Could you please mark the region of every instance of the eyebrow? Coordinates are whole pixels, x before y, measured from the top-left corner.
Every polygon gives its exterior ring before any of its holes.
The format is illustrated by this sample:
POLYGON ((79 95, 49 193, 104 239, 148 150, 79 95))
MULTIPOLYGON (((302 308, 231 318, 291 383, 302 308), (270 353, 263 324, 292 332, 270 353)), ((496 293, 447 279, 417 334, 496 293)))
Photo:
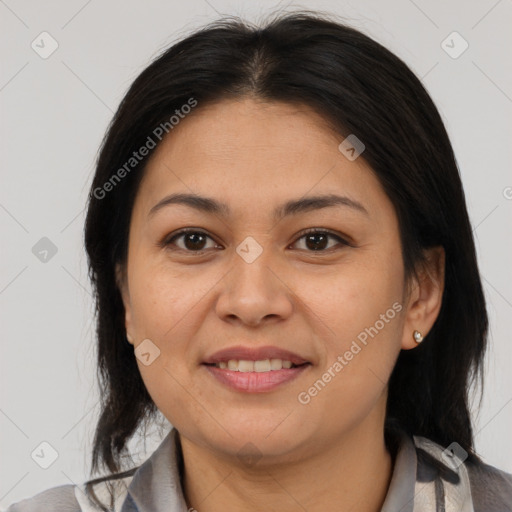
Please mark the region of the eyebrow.
MULTIPOLYGON (((354 210, 369 216, 367 209, 359 202, 348 197, 334 194, 321 195, 301 198, 296 200, 290 200, 275 208, 273 214, 274 220, 279 220, 285 217, 311 211, 330 207, 341 206, 348 207, 354 210)), ((226 218, 231 215, 231 209, 227 204, 214 199, 195 194, 185 193, 175 193, 165 197, 152 207, 147 217, 153 216, 158 211, 167 206, 174 204, 180 204, 185 205, 205 213, 214 214, 226 218)))

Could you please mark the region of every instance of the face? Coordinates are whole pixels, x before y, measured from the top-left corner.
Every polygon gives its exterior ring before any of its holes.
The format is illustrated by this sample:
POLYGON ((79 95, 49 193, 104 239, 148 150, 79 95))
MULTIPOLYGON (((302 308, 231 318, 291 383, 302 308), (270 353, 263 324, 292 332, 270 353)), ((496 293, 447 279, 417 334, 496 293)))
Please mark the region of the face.
POLYGON ((343 138, 333 133, 316 113, 309 108, 247 99, 221 102, 200 108, 179 123, 157 149, 148 164, 134 204, 130 227, 127 266, 120 271, 127 332, 136 351, 139 370, 153 401, 182 437, 225 456, 234 456, 249 441, 265 456, 289 460, 331 447, 341 435, 363 429, 383 432, 387 382, 400 350, 414 348, 413 330, 428 331, 437 311, 427 318, 420 305, 421 293, 404 296, 404 275, 398 221, 392 204, 363 158, 351 161, 337 148, 343 138), (240 346, 250 349, 269 347, 290 351, 309 363, 296 369, 238 373, 241 388, 228 385, 219 373, 229 371, 208 367, 203 363, 220 350, 240 346), (213 211, 200 202, 164 201, 172 194, 194 194, 225 205, 213 211), (280 384, 264 388, 273 373, 285 376, 280 384), (330 195, 341 196, 339 201, 303 201, 330 195), (284 206, 299 201, 293 209, 284 206), (193 233, 179 233, 186 228, 193 233))

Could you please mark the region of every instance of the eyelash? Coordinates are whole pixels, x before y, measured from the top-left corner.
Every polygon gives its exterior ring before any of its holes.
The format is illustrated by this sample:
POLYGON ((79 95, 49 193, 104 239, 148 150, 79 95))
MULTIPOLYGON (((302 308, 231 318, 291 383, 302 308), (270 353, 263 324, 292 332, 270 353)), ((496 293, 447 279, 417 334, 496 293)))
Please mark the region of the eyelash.
MULTIPOLYGON (((355 247, 354 245, 339 235, 329 230, 318 228, 310 228, 300 233, 300 235, 292 245, 306 236, 312 234, 324 234, 336 239, 342 246, 355 247)), ((207 233, 201 230, 193 228, 186 228, 174 234, 170 237, 166 237, 159 245, 164 248, 169 249, 169 246, 172 245, 175 240, 188 234, 198 234, 203 235, 213 240, 207 233)), ((210 249, 195 251, 179 248, 177 249, 171 249, 193 254, 200 255, 208 251, 210 249)), ((305 251, 312 253, 329 253, 336 248, 327 249, 316 251, 305 251)))

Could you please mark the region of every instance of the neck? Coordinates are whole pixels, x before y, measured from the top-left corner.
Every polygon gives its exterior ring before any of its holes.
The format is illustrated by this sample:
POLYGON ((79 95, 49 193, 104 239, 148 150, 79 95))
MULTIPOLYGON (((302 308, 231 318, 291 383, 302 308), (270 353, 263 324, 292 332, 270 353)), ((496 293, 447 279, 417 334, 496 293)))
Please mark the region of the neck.
POLYGON ((283 512, 293 512, 302 509, 312 512, 318 512, 327 510, 369 512, 379 512, 386 497, 392 473, 393 460, 385 445, 383 427, 377 429, 363 425, 332 442, 322 444, 326 448, 298 461, 267 464, 264 457, 250 468, 240 465, 240 461, 226 459, 223 455, 216 456, 215 452, 196 445, 180 435, 184 461, 183 489, 189 510, 208 512, 223 510, 243 510, 249 512, 264 510, 279 510, 283 512))

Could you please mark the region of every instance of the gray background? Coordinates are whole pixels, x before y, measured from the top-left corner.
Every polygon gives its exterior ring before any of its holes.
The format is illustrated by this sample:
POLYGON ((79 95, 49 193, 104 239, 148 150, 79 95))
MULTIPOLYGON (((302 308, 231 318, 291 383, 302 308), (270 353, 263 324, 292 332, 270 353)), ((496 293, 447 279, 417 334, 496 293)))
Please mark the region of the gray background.
MULTIPOLYGON (((190 0, 184 3, 159 1, 28 1, 0 0, 1 68, 0 76, 2 185, 0 191, 0 219, 2 242, 0 285, 1 329, 2 337, 0 422, 1 440, 0 504, 4 506, 54 485, 82 482, 88 478, 90 442, 98 412, 98 398, 95 390, 92 304, 82 240, 85 201, 99 144, 115 109, 132 81, 161 49, 221 14, 236 14, 254 22, 276 8, 310 8, 336 13, 395 52, 421 77, 443 116, 459 162, 474 230, 491 323, 491 346, 486 363, 487 380, 481 412, 476 418, 476 447, 488 463, 512 473, 512 393, 510 327, 512 308, 512 262, 511 224, 512 200, 511 149, 512 76, 510 67, 512 0, 453 1, 397 0, 385 2, 372 0, 290 3, 268 1, 190 0), (39 444, 47 441, 59 455, 47 470, 36 463, 50 463, 51 449, 39 444), (39 54, 51 50, 51 40, 41 32, 47 31, 59 46, 46 60, 39 54), (465 43, 451 32, 457 31, 470 46, 456 58, 465 43), (30 46, 34 40, 38 53, 30 46)), ((141 461, 161 440, 156 430, 145 445, 133 442, 141 461)))

